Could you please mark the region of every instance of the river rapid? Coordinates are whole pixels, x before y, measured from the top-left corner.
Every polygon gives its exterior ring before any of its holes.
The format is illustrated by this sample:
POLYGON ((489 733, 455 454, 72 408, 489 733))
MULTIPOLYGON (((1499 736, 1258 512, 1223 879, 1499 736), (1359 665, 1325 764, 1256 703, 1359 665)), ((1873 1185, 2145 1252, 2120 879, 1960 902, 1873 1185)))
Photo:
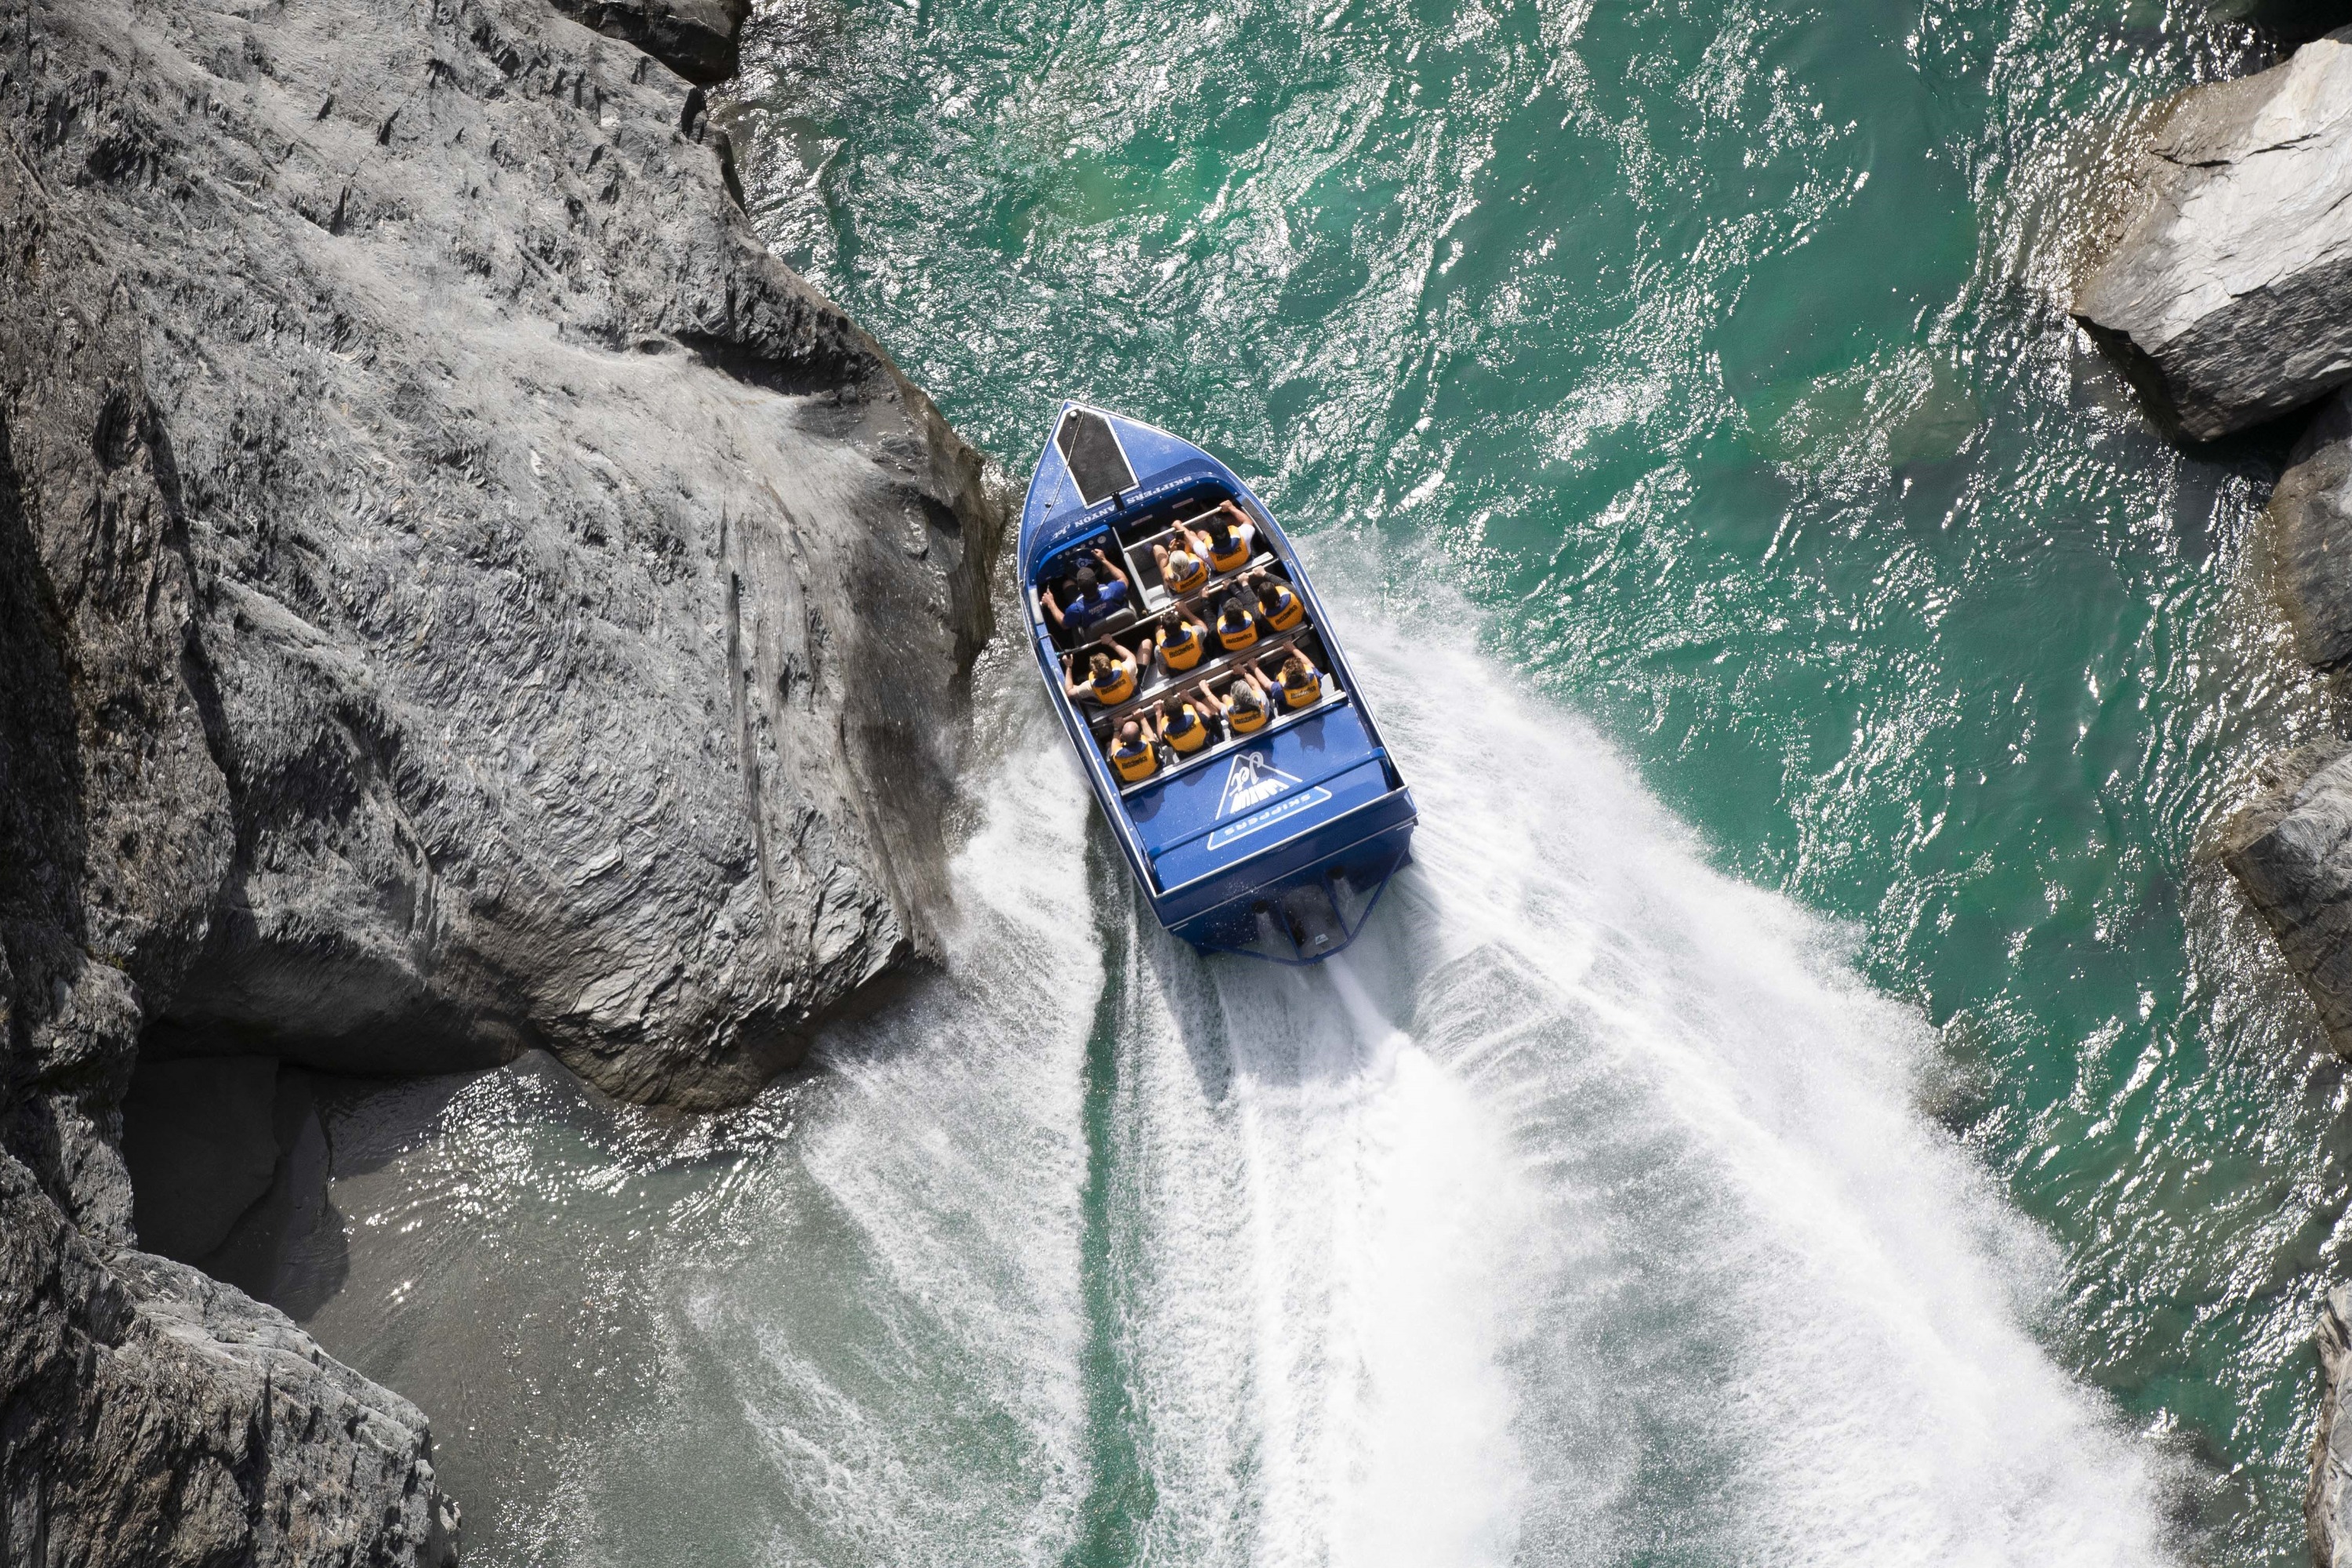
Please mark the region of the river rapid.
POLYGON ((1647 1564, 2298 1563, 2316 1296, 2346 1269, 2344 1074, 2204 844, 2261 755, 2337 721, 2294 666, 2252 571, 2275 444, 2168 450, 2063 314, 2092 169, 2147 105, 2265 58, 2246 30, 2190 5, 1281 3, 781 0, 755 17, 734 129, 761 231, 880 338, 970 437, 1022 469, 1061 395, 1083 395, 1195 437, 1242 468, 1295 529, 1423 811, 1416 859, 1345 957, 1308 973, 1191 954, 1140 911, 1023 659, 994 648, 975 676, 981 730, 958 822, 950 962, 903 1009, 830 1035, 820 1067, 726 1117, 688 1121, 603 1104, 543 1060, 478 1078, 325 1090, 332 1205, 292 1307, 327 1346, 428 1408, 475 1564, 1647 1564))

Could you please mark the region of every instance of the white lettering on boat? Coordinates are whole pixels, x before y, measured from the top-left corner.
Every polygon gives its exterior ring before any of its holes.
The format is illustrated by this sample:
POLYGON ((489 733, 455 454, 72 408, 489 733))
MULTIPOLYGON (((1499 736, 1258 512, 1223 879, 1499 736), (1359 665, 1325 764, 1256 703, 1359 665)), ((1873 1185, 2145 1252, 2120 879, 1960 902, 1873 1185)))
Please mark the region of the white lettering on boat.
POLYGON ((1207 847, 1213 850, 1279 822, 1333 797, 1328 788, 1318 785, 1302 794, 1292 796, 1241 820, 1215 829, 1207 838, 1207 847))

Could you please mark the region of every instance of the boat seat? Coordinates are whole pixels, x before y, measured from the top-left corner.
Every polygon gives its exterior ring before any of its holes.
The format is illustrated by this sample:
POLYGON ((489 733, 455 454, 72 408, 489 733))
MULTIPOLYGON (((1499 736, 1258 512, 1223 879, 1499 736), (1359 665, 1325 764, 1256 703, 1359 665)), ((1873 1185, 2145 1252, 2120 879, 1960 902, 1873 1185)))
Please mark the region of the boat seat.
POLYGON ((1236 735, 1229 732, 1190 755, 1176 755, 1162 742, 1158 744, 1162 764, 1150 777, 1133 784, 1121 783, 1118 787, 1121 797, 1129 796, 1257 741, 1287 726, 1324 713, 1346 701, 1348 696, 1326 672, 1325 696, 1305 709, 1279 710, 1266 725, 1246 734, 1236 735))
POLYGON ((1230 588, 1236 580, 1256 571, 1272 570, 1286 582, 1289 580, 1279 561, 1270 552, 1260 552, 1233 573, 1213 576, 1201 588, 1179 600, 1171 598, 1158 579, 1156 561, 1152 568, 1152 581, 1144 591, 1141 607, 1150 615, 1157 616, 1182 605, 1199 605, 1230 588))
POLYGON ((1073 639, 1069 645, 1072 651, 1107 637, 1115 637, 1131 630, 1139 624, 1139 611, 1131 604, 1128 606, 1092 623, 1081 632, 1065 634, 1073 639))
POLYGON ((1288 632, 1262 639, 1248 648, 1204 658, 1201 664, 1172 678, 1156 678, 1148 685, 1139 679, 1136 694, 1108 710, 1087 705, 1080 710, 1097 739, 1113 731, 1125 718, 1177 690, 1226 675, 1244 662, 1278 655, 1297 647, 1306 653, 1328 680, 1336 681, 1319 638, 1311 646, 1305 641, 1313 631, 1312 623, 1305 623, 1288 632))

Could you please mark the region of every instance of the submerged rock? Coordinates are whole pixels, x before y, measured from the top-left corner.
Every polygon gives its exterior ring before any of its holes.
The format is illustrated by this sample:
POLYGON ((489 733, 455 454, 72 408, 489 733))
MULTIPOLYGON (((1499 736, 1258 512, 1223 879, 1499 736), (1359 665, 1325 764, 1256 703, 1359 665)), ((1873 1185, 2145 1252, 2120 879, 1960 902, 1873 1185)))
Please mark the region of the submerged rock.
POLYGON ((2336 1049, 2352 1057, 2352 746, 2333 742, 2291 751, 2263 764, 2261 795, 2224 826, 2221 847, 2224 861, 2272 930, 2292 970, 2306 988, 2336 1049))
POLYGON ((2352 380, 2352 47, 2338 34, 2307 44, 2284 64, 2252 77, 2190 89, 2160 110, 2132 177, 2139 191, 2136 217, 2077 289, 2074 311, 2129 376, 2159 422, 2190 439, 2210 439, 2267 421, 2352 380))
POLYGON ((2352 1286, 2339 1286, 2330 1292, 2322 1308, 2316 1339, 2322 1366, 2323 1386, 2305 1510, 2313 1559, 2317 1568, 2352 1568, 2352 1425, 2339 1421, 2347 1373, 2352 1371, 2352 1286))

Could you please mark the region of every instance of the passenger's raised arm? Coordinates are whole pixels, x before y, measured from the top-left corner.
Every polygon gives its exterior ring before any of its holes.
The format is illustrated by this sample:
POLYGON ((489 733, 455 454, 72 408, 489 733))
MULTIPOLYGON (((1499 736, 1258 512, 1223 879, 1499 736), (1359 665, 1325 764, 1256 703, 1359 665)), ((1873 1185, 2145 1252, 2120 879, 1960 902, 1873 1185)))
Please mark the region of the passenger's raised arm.
POLYGON ((1174 532, 1174 548, 1155 542, 1151 547, 1162 584, 1172 595, 1181 596, 1195 591, 1206 582, 1209 574, 1204 542, 1188 528, 1179 524, 1174 532))
POLYGON ((1254 552, 1256 530, 1244 512, 1230 500, 1221 504, 1209 521, 1209 565, 1218 573, 1233 573, 1246 564, 1254 552))

